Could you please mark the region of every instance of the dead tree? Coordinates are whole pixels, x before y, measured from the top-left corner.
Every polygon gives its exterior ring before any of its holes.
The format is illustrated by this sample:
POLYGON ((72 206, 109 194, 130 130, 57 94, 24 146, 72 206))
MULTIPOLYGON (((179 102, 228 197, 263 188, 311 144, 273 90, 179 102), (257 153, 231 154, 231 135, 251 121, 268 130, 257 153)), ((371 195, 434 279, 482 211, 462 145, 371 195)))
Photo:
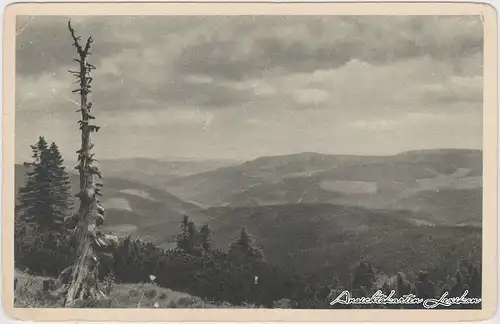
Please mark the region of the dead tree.
POLYGON ((98 198, 101 194, 102 183, 97 183, 95 177, 102 178, 95 163, 94 154, 91 153, 93 146, 91 139, 91 133, 99 131, 99 127, 92 122, 96 118, 91 115, 91 103, 88 96, 91 92, 92 72, 96 67, 87 62, 87 57, 91 55, 90 51, 93 40, 90 36, 83 47, 80 42, 82 37, 77 37, 69 20, 68 28, 73 41, 73 45, 76 49, 77 55, 74 59, 80 67, 77 71, 69 71, 76 79, 75 83, 79 84, 78 89, 72 91, 80 95, 80 109, 76 111, 81 113, 81 118, 78 122, 81 133, 81 146, 77 152, 78 156, 78 165, 74 167, 79 171, 80 188, 77 196, 80 201, 79 211, 69 219, 74 224, 73 241, 75 245, 76 258, 73 266, 66 271, 66 283, 63 288, 65 296, 65 307, 74 307, 77 301, 93 301, 98 300, 105 295, 99 290, 97 274, 98 266, 98 251, 106 246, 106 236, 98 228, 104 222, 104 209, 100 204, 98 198))

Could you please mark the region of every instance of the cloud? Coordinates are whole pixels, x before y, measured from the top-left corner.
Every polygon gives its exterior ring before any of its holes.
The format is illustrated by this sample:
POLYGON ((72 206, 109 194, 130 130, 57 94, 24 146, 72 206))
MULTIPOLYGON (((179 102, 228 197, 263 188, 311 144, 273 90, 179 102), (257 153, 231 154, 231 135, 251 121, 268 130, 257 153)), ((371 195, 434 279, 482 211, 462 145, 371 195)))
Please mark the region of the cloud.
MULTIPOLYGON (((467 127, 471 140, 462 142, 474 146, 481 132, 483 77, 483 27, 479 17, 427 16, 257 16, 168 16, 71 17, 75 28, 84 37, 91 34, 95 41, 91 61, 95 66, 92 98, 99 123, 105 125, 106 135, 99 135, 101 154, 121 156, 132 151, 123 148, 132 145, 137 154, 158 154, 142 143, 164 147, 162 151, 179 155, 184 153, 216 156, 231 152, 235 157, 305 150, 386 150, 413 146, 412 133, 422 138, 420 145, 438 143, 453 145, 452 132, 467 127), (366 136, 378 141, 378 147, 366 147, 366 136), (398 144, 388 136, 393 131, 398 133, 398 144)), ((20 17, 17 25, 19 35, 16 42, 16 140, 24 147, 40 134, 48 134, 73 152, 77 134, 71 140, 63 134, 73 129, 78 96, 71 93, 73 80, 67 69, 75 69, 74 52, 66 27, 68 16, 20 17)))
POLYGON ((421 57, 384 64, 373 64, 357 60, 351 60, 339 68, 333 69, 319 69, 311 72, 291 73, 275 76, 267 76, 234 83, 235 89, 272 89, 264 95, 256 95, 253 100, 253 105, 265 104, 274 107, 286 106, 290 110, 312 107, 316 109, 333 110, 345 116, 361 117, 366 114, 381 117, 398 115, 417 110, 430 111, 437 110, 454 112, 458 107, 480 115, 482 107, 482 76, 478 75, 470 77, 454 75, 454 67, 446 62, 438 62, 428 57, 421 57))
POLYGON ((217 33, 185 49, 178 59, 177 65, 182 72, 190 73, 200 71, 207 74, 229 79, 238 80, 250 77, 257 77, 263 72, 275 69, 285 69, 289 71, 302 72, 311 71, 328 65, 332 68, 338 67, 353 59, 379 64, 412 58, 426 55, 439 60, 455 60, 454 64, 459 65, 462 57, 482 52, 482 25, 479 17, 425 17, 417 16, 397 17, 343 17, 339 16, 317 17, 295 17, 262 18, 257 26, 254 19, 241 17, 223 19, 223 23, 228 28, 236 26, 231 32, 217 33))
POLYGON ((298 103, 302 105, 311 105, 315 106, 315 105, 323 103, 328 102, 331 96, 327 91, 312 88, 310 89, 301 89, 294 91, 293 96, 294 100, 298 103))
MULTIPOLYGON (((410 112, 391 118, 383 119, 379 118, 375 118, 356 120, 350 123, 349 127, 362 131, 391 132, 395 132, 410 128, 424 129, 423 125, 434 127, 441 125, 442 126, 446 124, 453 124, 458 121, 463 122, 466 118, 471 118, 471 114, 458 113, 454 116, 439 112, 410 112)), ((468 123, 471 124, 477 123, 477 119, 474 118, 468 123)))
MULTIPOLYGON (((95 55, 100 57, 113 55, 125 49, 160 51, 168 61, 173 58, 176 69, 184 73, 203 74, 232 79, 240 79, 246 76, 256 76, 263 71, 279 68, 297 71, 312 71, 327 64, 334 68, 344 64, 353 58, 372 63, 382 63, 426 55, 441 59, 458 59, 482 51, 482 24, 479 17, 469 16, 351 16, 264 16, 260 17, 244 16, 191 17, 187 16, 156 17, 97 16, 93 17, 72 17, 75 28, 85 36, 91 34, 96 40, 95 55)), ((68 17, 38 16, 24 29, 17 45, 18 56, 27 61, 27 65, 17 66, 20 73, 31 73, 60 62, 70 62, 73 49, 64 42, 71 42, 66 27, 68 17), (53 55, 46 55, 55 49, 59 50, 53 55)), ((18 29, 22 29, 28 17, 18 20, 18 29)))
POLYGON ((203 111, 192 107, 192 108, 183 107, 182 109, 173 108, 159 112, 155 111, 146 112, 140 111, 129 111, 122 114, 118 120, 113 113, 106 113, 101 115, 100 122, 102 125, 111 127, 115 126, 135 128, 139 127, 143 128, 156 127, 191 127, 189 126, 206 128, 212 121, 214 117, 213 113, 207 111, 203 111))
MULTIPOLYGON (((93 62, 98 68, 94 77, 96 84, 94 99, 101 102, 102 109, 137 109, 136 102, 145 96, 152 102, 145 108, 160 109, 169 105, 197 105, 204 109, 238 107, 259 97, 272 97, 281 91, 270 81, 295 75, 327 87, 323 88, 303 84, 300 88, 286 91, 296 103, 317 105, 328 104, 328 97, 336 97, 331 104, 342 101, 341 97, 354 103, 359 100, 348 94, 362 92, 369 95, 375 86, 386 87, 388 83, 397 88, 399 82, 392 82, 388 78, 400 79, 405 72, 387 67, 392 65, 402 69, 410 68, 417 80, 427 77, 417 74, 424 70, 431 74, 443 73, 441 66, 447 66, 447 73, 464 75, 481 73, 476 68, 482 64, 482 47, 473 45, 482 43, 482 26, 478 17, 343 17, 339 16, 313 17, 182 17, 72 17, 75 27, 85 35, 92 34, 95 39, 93 62), (408 62, 420 62, 419 70, 412 68, 408 62), (370 77, 368 70, 375 72, 375 77, 370 77)), ((24 30, 18 42, 17 55, 19 76, 42 72, 66 70, 73 66, 72 58, 74 54, 66 28, 67 17, 35 17, 24 30)), ((18 23, 20 29, 27 21, 21 19, 18 23)), ((59 73, 53 77, 63 80, 59 73)), ((294 87, 293 80, 289 80, 290 87, 294 87)))
POLYGON ((351 124, 352 127, 358 129, 366 130, 381 131, 385 131, 392 130, 397 125, 397 121, 391 120, 373 119, 371 120, 359 120, 352 123, 351 124))
POLYGON ((481 106, 483 99, 483 78, 480 76, 469 77, 455 76, 452 75, 440 83, 430 83, 417 85, 406 93, 407 97, 423 104, 442 104, 469 103, 473 107, 481 106))
POLYGON ((185 77, 185 81, 189 83, 196 84, 208 84, 213 82, 215 80, 209 76, 203 75, 190 75, 185 77))
MULTIPOLYGON (((68 66, 75 62, 71 61, 75 55, 75 49, 71 46, 72 42, 67 26, 68 21, 70 17, 59 16, 19 16, 17 22, 17 29, 19 34, 16 38, 16 58, 18 62, 16 65, 16 73, 23 75, 31 75, 58 69, 63 65, 68 66)), ((131 42, 127 39, 121 38, 116 36, 112 28, 105 17, 71 17, 72 22, 77 32, 84 40, 91 35, 97 42, 92 51, 94 57, 104 57, 113 55, 120 52, 124 49, 136 46, 140 46, 140 43, 131 42)))
POLYGON ((75 115, 76 111, 79 107, 78 96, 71 92, 73 88, 71 76, 65 71, 58 70, 50 73, 41 73, 40 75, 24 76, 20 75, 16 76, 16 91, 15 96, 16 122, 22 122, 24 117, 29 116, 39 118, 46 116, 61 118, 63 116, 67 117, 71 114, 75 115))

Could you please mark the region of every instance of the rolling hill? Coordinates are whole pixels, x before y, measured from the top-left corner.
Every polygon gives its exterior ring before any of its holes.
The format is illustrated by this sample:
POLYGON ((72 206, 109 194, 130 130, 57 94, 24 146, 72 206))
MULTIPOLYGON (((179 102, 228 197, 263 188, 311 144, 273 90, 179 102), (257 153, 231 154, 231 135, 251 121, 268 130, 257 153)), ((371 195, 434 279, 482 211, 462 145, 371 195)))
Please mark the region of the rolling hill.
MULTIPOLYGON (((107 177, 116 178, 120 178, 144 184, 151 187, 159 188, 163 188, 165 182, 174 179, 213 170, 238 163, 237 161, 227 160, 223 159, 217 160, 213 159, 209 160, 191 160, 187 159, 163 160, 159 160, 147 158, 125 158, 123 159, 99 159, 99 168, 107 177)), ((76 165, 72 162, 67 165, 76 165)))
POLYGON ((481 210, 477 209, 482 199, 482 152, 475 150, 451 150, 427 150, 406 152, 392 156, 325 155, 316 153, 304 153, 272 157, 262 157, 255 160, 202 173, 166 181, 165 186, 166 190, 183 199, 205 207, 224 206, 241 207, 304 203, 323 203, 344 204, 371 208, 408 209, 425 212, 435 216, 435 223, 451 225, 466 221, 480 222, 481 210), (473 204, 470 208, 455 208, 453 213, 458 214, 455 218, 441 215, 450 215, 450 206, 461 206, 465 196, 473 204), (446 195, 445 202, 439 204, 439 197, 446 195))
MULTIPOLYGON (((151 240, 155 243, 168 243, 175 242, 174 237, 178 232, 180 223, 184 214, 188 214, 196 223, 203 223, 207 222, 207 216, 201 211, 199 207, 181 200, 170 194, 138 182, 117 178, 105 177, 103 181, 104 185, 103 195, 101 199, 102 203, 105 208, 105 223, 103 229, 119 235, 130 235, 141 238, 151 240)), ((15 189, 17 193, 24 182, 24 175, 27 168, 23 165, 16 165, 15 172, 15 189)), ((75 173, 71 173, 72 188, 76 194, 79 179, 75 173)))

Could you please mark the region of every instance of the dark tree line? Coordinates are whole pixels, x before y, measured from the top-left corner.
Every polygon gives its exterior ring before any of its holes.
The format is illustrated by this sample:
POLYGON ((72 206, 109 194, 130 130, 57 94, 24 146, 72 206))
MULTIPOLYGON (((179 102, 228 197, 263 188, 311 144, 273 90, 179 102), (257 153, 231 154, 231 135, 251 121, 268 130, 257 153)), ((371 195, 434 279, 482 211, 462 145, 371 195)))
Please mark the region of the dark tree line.
POLYGON ((271 292, 268 288, 286 279, 272 278, 276 271, 269 265, 265 261, 263 252, 258 248, 249 233, 243 227, 239 236, 226 252, 219 248, 215 247, 211 241, 210 230, 206 224, 198 228, 185 216, 181 223, 176 248, 172 249, 161 249, 150 243, 128 237, 121 241, 113 256, 113 263, 111 267, 116 273, 117 280, 121 282, 142 282, 147 280, 150 274, 154 275, 158 284, 164 287, 187 292, 197 296, 216 301, 226 301, 234 304, 253 303, 272 305, 273 300, 284 298, 286 294, 279 290, 271 292))

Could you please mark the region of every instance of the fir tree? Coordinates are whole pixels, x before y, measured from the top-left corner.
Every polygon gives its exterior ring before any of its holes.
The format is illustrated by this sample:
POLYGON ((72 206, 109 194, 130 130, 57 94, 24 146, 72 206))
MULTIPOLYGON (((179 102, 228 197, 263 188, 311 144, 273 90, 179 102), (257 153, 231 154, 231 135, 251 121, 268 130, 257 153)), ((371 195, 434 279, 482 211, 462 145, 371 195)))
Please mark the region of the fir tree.
POLYGON ((244 227, 242 227, 239 237, 237 241, 231 244, 228 255, 234 258, 241 258, 246 261, 251 263, 256 262, 264 262, 264 255, 261 249, 256 246, 254 240, 244 227))
POLYGON ((54 143, 52 143, 49 150, 50 161, 50 169, 52 177, 52 191, 54 203, 54 207, 53 211, 55 219, 62 222, 67 215, 68 217, 72 210, 73 204, 71 192, 71 184, 69 175, 64 166, 64 160, 61 154, 60 154, 58 146, 54 143))
POLYGON ((25 186, 20 189, 18 197, 20 202, 16 208, 17 220, 16 226, 33 225, 38 227, 41 232, 56 231, 60 231, 62 225, 72 206, 71 187, 69 176, 63 165, 64 161, 55 142, 49 147, 47 142, 43 137, 39 137, 37 144, 31 146, 33 153, 32 157, 34 161, 24 164, 28 169, 25 180, 25 186))
POLYGON ((37 144, 31 146, 33 153, 33 162, 23 164, 30 169, 26 173, 26 185, 19 190, 19 204, 17 208, 18 218, 20 223, 34 225, 39 227, 41 231, 46 231, 52 229, 57 221, 54 217, 53 211, 55 202, 52 192, 52 188, 50 166, 51 165, 49 148, 47 143, 43 137, 39 137, 37 144))
POLYGON ((185 215, 182 221, 180 226, 181 230, 177 238, 177 248, 187 253, 193 254, 197 254, 201 253, 203 249, 201 241, 201 237, 194 223, 190 221, 187 215, 185 215))
POLYGON ((207 251, 211 250, 212 246, 211 239, 211 232, 208 226, 209 225, 204 224, 200 230, 199 236, 200 238, 200 243, 202 247, 205 251, 207 251))
POLYGON ((187 215, 184 215, 181 224, 180 229, 180 233, 177 238, 177 248, 181 250, 185 251, 188 249, 189 245, 189 234, 188 230, 189 224, 189 219, 187 215))
POLYGON ((188 226, 188 250, 192 250, 197 249, 200 247, 199 240, 199 233, 195 225, 192 221, 189 221, 188 226))

